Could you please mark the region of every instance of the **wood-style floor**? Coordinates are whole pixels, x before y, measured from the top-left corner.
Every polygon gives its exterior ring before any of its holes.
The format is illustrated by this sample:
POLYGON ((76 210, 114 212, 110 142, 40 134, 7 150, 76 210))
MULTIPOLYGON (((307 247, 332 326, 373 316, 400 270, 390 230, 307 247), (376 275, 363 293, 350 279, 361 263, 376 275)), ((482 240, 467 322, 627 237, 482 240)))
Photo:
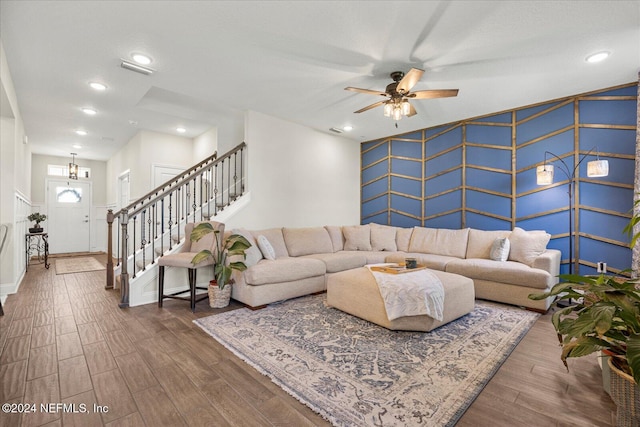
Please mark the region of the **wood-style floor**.
MULTIPOLYGON (((327 426, 327 422, 235 356, 193 324, 193 318, 210 315, 220 311, 209 308, 206 301, 199 303, 195 314, 191 313, 187 302, 168 300, 162 310, 155 304, 126 309, 117 308, 118 291, 104 289, 105 271, 57 275, 53 263, 48 271, 41 265, 31 265, 17 294, 9 296, 4 306, 5 316, 0 319, 0 403, 37 404, 36 411, 28 414, 0 413, 0 426, 229 426, 327 426), (41 411, 40 404, 72 404, 76 406, 50 405, 48 413, 41 411)), ((559 352, 549 315, 541 317, 460 420, 458 426, 606 426, 615 424, 615 406, 602 388, 600 370, 594 357, 573 360, 568 374, 559 360, 559 352)), ((95 256, 104 264, 106 256, 95 256)), ((231 309, 240 306, 232 302, 231 309)))

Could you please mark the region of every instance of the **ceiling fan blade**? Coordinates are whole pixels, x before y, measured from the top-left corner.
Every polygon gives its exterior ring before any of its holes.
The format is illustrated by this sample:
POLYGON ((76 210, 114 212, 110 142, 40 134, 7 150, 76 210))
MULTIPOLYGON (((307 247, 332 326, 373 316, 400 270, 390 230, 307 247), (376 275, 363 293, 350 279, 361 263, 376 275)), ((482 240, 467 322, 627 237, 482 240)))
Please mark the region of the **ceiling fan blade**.
POLYGON ((380 101, 365 107, 359 110, 355 111, 355 113, 360 113, 374 108, 384 104, 387 101, 380 101))
POLYGON ((388 97, 386 96, 388 96, 386 93, 378 91, 366 89, 351 87, 346 87, 345 90, 353 91, 355 92, 369 94, 388 97))
POLYGON ((407 117, 410 117, 416 115, 417 113, 413 105, 410 104, 410 110, 408 115, 407 113, 407 117))
POLYGON ((427 90, 419 91, 406 95, 408 98, 417 99, 429 99, 438 98, 453 97, 457 96, 459 89, 443 89, 441 90, 427 90))
POLYGON ((425 71, 420 69, 412 68, 400 81, 396 87, 396 91, 400 93, 408 93, 413 87, 422 77, 425 71))

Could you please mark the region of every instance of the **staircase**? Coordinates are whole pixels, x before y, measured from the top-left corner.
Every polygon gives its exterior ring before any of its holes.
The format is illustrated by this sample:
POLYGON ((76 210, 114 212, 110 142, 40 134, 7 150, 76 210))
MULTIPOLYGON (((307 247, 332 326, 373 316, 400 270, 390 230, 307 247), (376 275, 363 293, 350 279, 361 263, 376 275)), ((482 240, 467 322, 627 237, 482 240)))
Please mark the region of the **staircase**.
POLYGON ((107 215, 108 231, 108 250, 106 276, 106 289, 119 287, 121 295, 120 308, 130 307, 130 290, 147 272, 156 270, 157 260, 164 255, 178 250, 184 241, 184 227, 186 223, 213 219, 217 220, 239 203, 245 194, 247 145, 243 142, 220 157, 216 153, 117 212, 109 210, 107 215))

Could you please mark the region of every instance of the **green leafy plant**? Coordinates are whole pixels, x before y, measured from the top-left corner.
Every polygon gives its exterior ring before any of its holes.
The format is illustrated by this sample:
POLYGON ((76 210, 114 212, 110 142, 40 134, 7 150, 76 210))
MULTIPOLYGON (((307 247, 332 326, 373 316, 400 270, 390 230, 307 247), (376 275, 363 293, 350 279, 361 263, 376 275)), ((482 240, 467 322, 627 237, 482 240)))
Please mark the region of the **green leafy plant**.
MULTIPOLYGON (((567 358, 584 356, 599 351, 603 351, 611 356, 615 365, 624 372, 632 376, 637 384, 640 384, 640 280, 617 276, 602 274, 598 276, 560 275, 561 282, 553 287, 549 292, 528 295, 530 299, 539 300, 552 296, 557 297, 555 304, 568 300, 569 306, 559 309, 552 316, 552 322, 562 346, 561 359, 568 370, 567 358)), ((633 233, 634 227, 640 220, 637 209, 640 201, 635 201, 634 206, 634 213, 629 223, 624 230, 630 237, 630 247, 633 248, 638 241, 640 233, 633 233)), ((629 270, 621 273, 628 274, 629 270)))
POLYGON ((192 241, 197 241, 206 235, 214 232, 215 244, 215 249, 213 252, 209 250, 203 250, 197 253, 191 261, 194 265, 210 258, 214 260, 214 276, 218 286, 222 290, 230 282, 231 278, 232 270, 243 271, 247 268, 243 261, 232 261, 230 257, 239 256, 244 260, 246 256, 245 252, 251 245, 246 238, 238 234, 232 234, 224 240, 220 234, 220 230, 215 229, 211 223, 207 222, 203 222, 195 226, 190 236, 192 241))
POLYGON ((44 222, 47 218, 47 216, 38 212, 36 212, 31 214, 26 218, 30 221, 34 222, 36 227, 37 228, 41 222, 44 222))

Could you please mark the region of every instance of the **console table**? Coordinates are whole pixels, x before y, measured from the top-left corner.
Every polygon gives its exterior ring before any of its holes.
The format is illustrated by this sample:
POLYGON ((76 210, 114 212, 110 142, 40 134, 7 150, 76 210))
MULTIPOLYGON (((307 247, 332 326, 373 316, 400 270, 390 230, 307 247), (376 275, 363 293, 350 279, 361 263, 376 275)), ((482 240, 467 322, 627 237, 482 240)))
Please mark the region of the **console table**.
POLYGON ((40 263, 44 262, 45 268, 49 268, 50 265, 48 261, 49 250, 48 239, 48 233, 40 232, 42 233, 25 233, 25 256, 26 260, 25 271, 27 271, 31 258, 31 254, 37 253, 37 258, 40 263))

